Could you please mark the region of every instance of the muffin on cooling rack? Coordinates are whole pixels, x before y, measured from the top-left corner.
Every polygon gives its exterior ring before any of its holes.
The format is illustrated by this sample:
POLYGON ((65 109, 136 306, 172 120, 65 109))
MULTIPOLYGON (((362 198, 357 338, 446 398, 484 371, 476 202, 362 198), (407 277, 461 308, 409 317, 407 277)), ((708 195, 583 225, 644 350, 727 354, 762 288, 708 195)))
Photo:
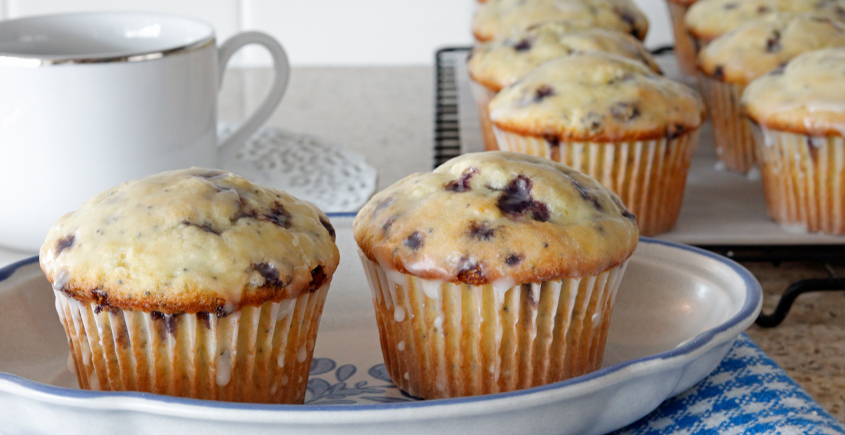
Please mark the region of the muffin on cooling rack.
POLYGON ((474 98, 477 104, 482 132, 486 149, 491 150, 498 149, 490 120, 487 106, 495 94, 541 64, 555 58, 575 53, 602 52, 618 55, 640 61, 656 72, 661 72, 653 57, 635 37, 615 31, 603 29, 585 29, 579 24, 568 21, 557 21, 540 24, 514 37, 499 39, 478 45, 471 51, 467 66, 470 77, 474 98))
POLYGON ((756 145, 769 214, 774 220, 790 230, 845 234, 845 137, 845 48, 830 48, 806 53, 792 59, 785 67, 779 68, 751 82, 742 95, 743 112, 756 124, 756 145))
POLYGON ((354 233, 371 287, 385 363, 393 381, 409 394, 429 399, 495 393, 546 384, 594 371, 600 367, 616 290, 639 235, 634 219, 617 196, 589 177, 546 158, 496 151, 458 156, 429 173, 411 175, 374 196, 355 218, 354 233))
POLYGON ((698 138, 699 128, 704 119, 704 107, 698 94, 688 87, 659 75, 639 62, 603 53, 568 55, 545 63, 495 95, 488 108, 500 149, 542 156, 560 162, 593 177, 620 196, 623 202, 637 217, 640 232, 645 235, 659 234, 672 228, 679 215, 687 174, 698 138))
POLYGON ((684 19, 686 30, 692 39, 694 47, 698 51, 715 39, 750 21, 776 13, 783 12, 801 13, 806 12, 818 12, 834 19, 845 19, 845 0, 699 0, 690 6, 684 19))
POLYGON ((326 216, 314 206, 277 190, 260 187, 228 172, 194 168, 153 175, 117 186, 90 199, 77 210, 62 217, 51 230, 40 251, 41 267, 54 288, 59 317, 66 331, 79 385, 84 389, 149 392, 203 399, 269 403, 302 403, 322 308, 339 256, 334 240, 335 234, 326 216))
POLYGON ((753 138, 750 124, 741 114, 739 102, 745 86, 754 79, 784 64, 799 54, 821 48, 845 45, 845 23, 828 18, 826 14, 814 13, 775 13, 749 22, 714 40, 699 53, 698 59, 700 88, 713 123, 714 139, 718 159, 729 169, 746 174, 756 163, 753 138))
POLYGON ((631 0, 489 0, 479 6, 472 23, 473 34, 478 42, 483 42, 498 38, 514 36, 534 25, 545 22, 562 20, 571 21, 585 27, 592 27, 612 29, 630 34, 644 41, 648 28, 648 21, 644 15, 631 0))

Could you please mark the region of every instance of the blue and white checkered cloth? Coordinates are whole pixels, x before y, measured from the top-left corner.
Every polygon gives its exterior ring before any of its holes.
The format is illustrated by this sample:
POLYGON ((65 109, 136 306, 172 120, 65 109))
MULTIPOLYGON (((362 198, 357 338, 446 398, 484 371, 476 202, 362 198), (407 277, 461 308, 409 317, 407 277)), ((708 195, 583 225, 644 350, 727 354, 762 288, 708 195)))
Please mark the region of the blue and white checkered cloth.
POLYGON ((845 435, 845 427, 824 410, 745 334, 741 334, 719 367, 701 382, 680 395, 668 400, 647 416, 627 427, 613 433, 615 435, 686 435, 779 434, 789 435, 820 434, 845 435))

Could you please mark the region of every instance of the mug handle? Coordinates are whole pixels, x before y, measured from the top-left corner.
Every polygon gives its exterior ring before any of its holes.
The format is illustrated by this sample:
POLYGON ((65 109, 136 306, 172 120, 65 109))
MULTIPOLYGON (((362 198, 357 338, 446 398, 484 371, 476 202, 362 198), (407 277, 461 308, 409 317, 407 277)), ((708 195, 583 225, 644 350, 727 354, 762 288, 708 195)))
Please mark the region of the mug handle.
POLYGON ((219 143, 219 147, 223 149, 242 144, 267 120, 278 105, 286 89, 288 83, 290 67, 286 53, 281 45, 271 36, 263 32, 247 31, 238 34, 230 38, 221 45, 218 50, 219 69, 218 74, 219 79, 218 88, 222 86, 224 73, 228 62, 234 53, 246 45, 255 43, 264 46, 272 56, 275 73, 275 78, 271 88, 264 100, 251 116, 244 121, 236 130, 223 141, 219 143))

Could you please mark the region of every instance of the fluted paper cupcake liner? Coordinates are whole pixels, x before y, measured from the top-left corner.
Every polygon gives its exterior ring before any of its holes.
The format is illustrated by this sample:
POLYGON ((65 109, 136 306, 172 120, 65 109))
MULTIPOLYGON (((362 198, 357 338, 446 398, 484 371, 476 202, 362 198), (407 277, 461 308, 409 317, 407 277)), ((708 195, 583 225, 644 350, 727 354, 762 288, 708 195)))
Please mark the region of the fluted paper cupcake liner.
POLYGON ((467 396, 517 390, 559 381, 588 373, 600 369, 615 296, 627 262, 591 277, 524 284, 508 288, 436 282, 397 272, 385 270, 361 254, 371 288, 385 364, 392 379, 401 389, 412 395, 428 399, 467 396))
POLYGON ((673 28, 674 38, 674 51, 681 71, 686 74, 693 75, 697 74, 696 59, 696 51, 694 43, 686 29, 684 18, 687 11, 690 5, 668 0, 668 7, 673 28))
POLYGON ((562 163, 594 178, 617 194, 635 216, 641 235, 649 236, 669 231, 677 221, 681 208, 686 180, 694 151, 698 141, 699 129, 676 138, 645 141, 613 142, 562 142, 554 144, 541 137, 525 136, 505 131, 494 126, 501 149, 545 157, 562 163))
POLYGON ((316 291, 303 293, 296 298, 246 307, 219 318, 213 313, 182 314, 174 315, 120 309, 79 302, 55 291, 57 311, 69 339, 70 355, 69 368, 76 370, 80 388, 105 391, 139 391, 202 399, 263 403, 303 403, 319 321, 328 288, 328 283, 316 291))
POLYGON ((775 221, 793 231, 823 232, 833 234, 845 234, 845 138, 837 136, 815 137, 763 128, 754 128, 768 213, 775 221))
POLYGON ((727 83, 712 79, 703 74, 699 74, 698 78, 701 93, 713 125, 714 141, 717 157, 728 169, 745 174, 756 164, 756 159, 752 126, 749 120, 743 116, 740 107, 741 96, 745 86, 743 85, 727 83))
POLYGON ((493 125, 490 119, 489 110, 489 103, 497 93, 491 90, 483 85, 470 79, 472 94, 477 106, 479 122, 486 151, 495 151, 499 149, 495 135, 493 131, 493 125))

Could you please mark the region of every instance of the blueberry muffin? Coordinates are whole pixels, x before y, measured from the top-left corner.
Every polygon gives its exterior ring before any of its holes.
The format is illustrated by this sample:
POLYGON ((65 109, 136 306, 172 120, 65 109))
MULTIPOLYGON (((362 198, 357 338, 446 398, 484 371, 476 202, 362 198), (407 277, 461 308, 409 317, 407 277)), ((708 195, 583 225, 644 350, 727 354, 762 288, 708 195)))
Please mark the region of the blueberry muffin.
POLYGON ((687 174, 704 115, 703 103, 697 93, 688 87, 660 76, 640 62, 604 53, 589 53, 557 58, 540 66, 497 94, 488 107, 500 149, 541 156, 560 162, 593 177, 620 196, 625 205, 637 216, 640 232, 645 235, 659 234, 672 228, 679 214, 687 174))
POLYGON ((644 41, 648 28, 648 23, 644 14, 629 0, 488 0, 479 7, 473 19, 472 30, 477 42, 483 42, 498 38, 517 35, 532 26, 543 22, 564 20, 575 22, 586 27, 594 27, 612 29, 633 35, 639 39, 644 41))
POLYGON ((794 58, 784 67, 778 68, 750 83, 742 95, 743 112, 755 123, 756 145, 769 215, 788 230, 845 234, 845 125, 845 48, 829 48, 806 53, 794 58))
POLYGON ((799 54, 821 48, 845 45, 845 23, 828 18, 827 14, 813 13, 771 13, 763 18, 753 20, 714 40, 699 53, 698 61, 700 73, 699 80, 700 88, 712 120, 717 157, 729 169, 746 174, 756 163, 754 141, 749 123, 741 114, 739 103, 743 90, 750 81, 784 64, 799 54))
POLYGON ((465 155, 449 161, 430 173, 411 175, 374 196, 360 211, 354 223, 354 232, 371 287, 385 363, 394 382, 409 394, 428 399, 474 395, 510 391, 554 382, 591 372, 600 367, 615 294, 630 255, 636 249, 638 234, 634 216, 624 207, 618 197, 591 178, 546 158, 495 151, 465 155))
POLYGON ((91 198, 76 211, 64 215, 50 231, 40 251, 41 267, 54 289, 59 317, 66 332, 80 387, 93 390, 138 391, 214 400, 271 403, 299 403, 303 402, 322 306, 340 255, 334 243, 335 233, 326 216, 314 206, 277 190, 260 187, 228 172, 194 168, 161 173, 126 183, 91 198))
POLYGON ((542 23, 514 37, 499 39, 478 45, 471 51, 468 66, 474 97, 478 107, 481 126, 486 148, 490 150, 498 149, 487 109, 488 104, 496 93, 546 61, 575 53, 594 52, 605 52, 641 61, 656 72, 661 72, 652 56, 636 38, 616 31, 603 29, 582 29, 580 25, 565 21, 542 23))
POLYGON ((709 42, 750 21, 780 12, 790 12, 794 13, 817 12, 829 18, 841 20, 845 19, 845 0, 700 0, 691 5, 684 19, 686 28, 693 41, 696 51, 706 46, 709 42))

